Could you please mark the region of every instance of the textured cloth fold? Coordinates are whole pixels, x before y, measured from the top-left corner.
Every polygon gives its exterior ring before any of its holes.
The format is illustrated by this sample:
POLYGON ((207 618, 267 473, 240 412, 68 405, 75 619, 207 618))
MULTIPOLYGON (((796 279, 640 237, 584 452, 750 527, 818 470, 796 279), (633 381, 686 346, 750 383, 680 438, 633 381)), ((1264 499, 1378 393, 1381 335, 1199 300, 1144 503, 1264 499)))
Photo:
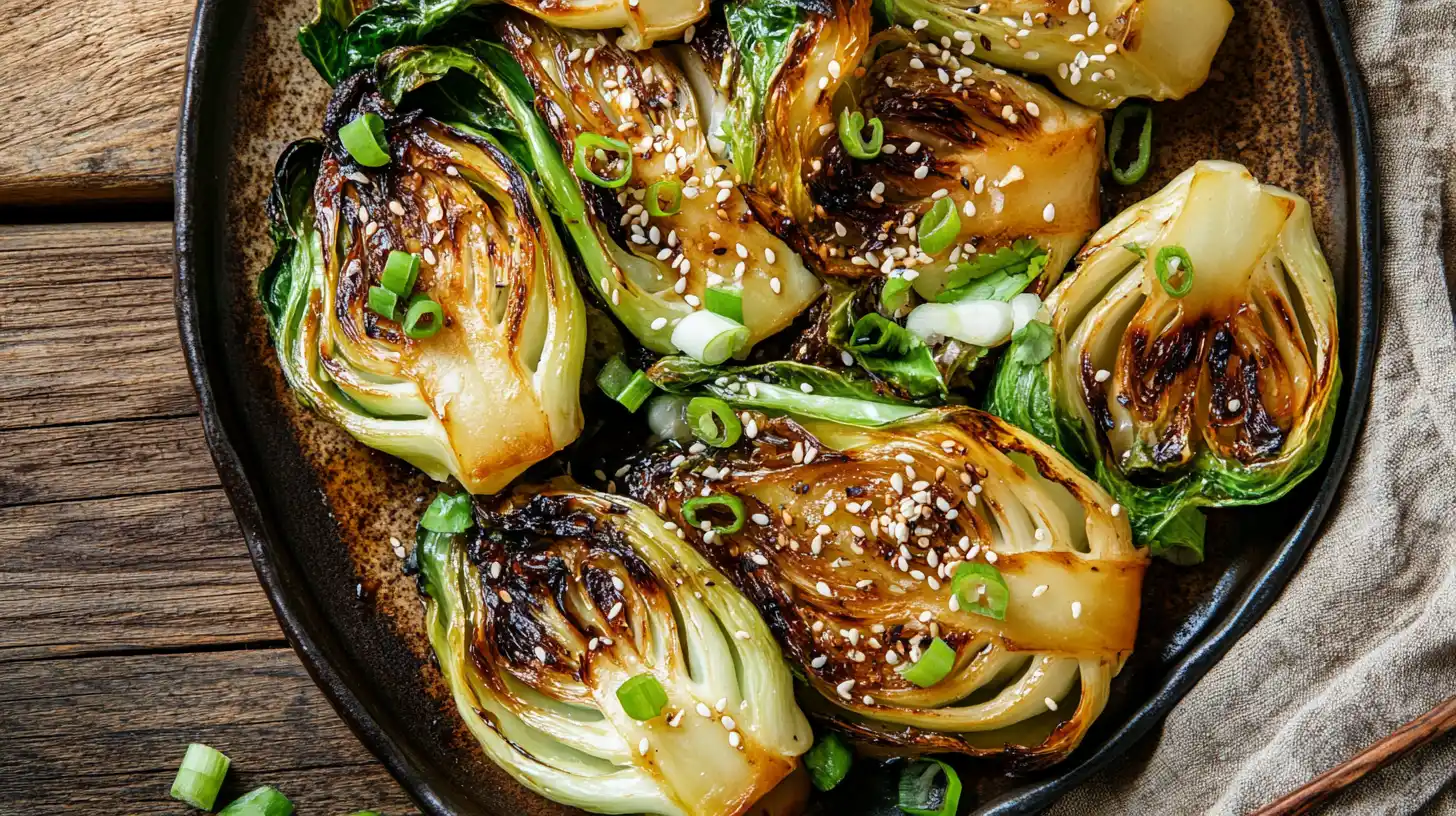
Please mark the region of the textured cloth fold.
MULTIPOLYGON (((1346 0, 1357 56, 1371 97, 1385 244, 1383 256, 1384 316, 1370 413, 1348 476, 1324 529, 1295 578, 1267 614, 1168 716, 1154 747, 1143 747, 1115 770, 1073 791, 1051 811, 1056 814, 1243 814, 1279 798, 1456 692, 1456 341, 1451 294, 1456 263, 1456 0, 1346 0)), ((1334 801, 1326 814, 1456 813, 1456 741, 1448 737, 1367 778, 1334 801)))

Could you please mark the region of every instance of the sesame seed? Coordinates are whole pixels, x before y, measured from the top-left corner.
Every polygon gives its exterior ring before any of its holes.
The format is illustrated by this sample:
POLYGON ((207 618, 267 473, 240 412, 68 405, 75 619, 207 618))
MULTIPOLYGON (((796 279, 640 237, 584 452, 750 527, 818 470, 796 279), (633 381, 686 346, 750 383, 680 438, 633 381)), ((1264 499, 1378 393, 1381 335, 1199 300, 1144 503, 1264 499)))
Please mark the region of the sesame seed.
POLYGON ((1110 513, 1112 517, 1118 517, 1121 512, 1121 505, 1115 502, 1110 509, 1110 513))
POLYGON ((836 691, 842 698, 847 700, 851 698, 850 692, 853 688, 856 681, 852 679, 841 682, 836 687, 836 691))
POLYGON ((726 697, 722 697, 715 703, 714 708, 719 714, 726 710, 728 704, 728 700, 726 697))
POLYGON ((1058 706, 1056 702, 1050 697, 1044 698, 1044 703, 1049 710, 1054 712, 1058 710, 1058 706))
POLYGON ((816 589, 821 596, 828 597, 832 597, 832 593, 830 588, 825 581, 820 581, 816 583, 816 589))
POLYGON ((623 608, 623 604, 620 602, 616 602, 611 608, 608 614, 608 619, 611 620, 615 619, 621 612, 623 608))
POLYGON ((914 172, 914 176, 918 181, 927 178, 929 170, 928 166, 924 165, 916 168, 914 172))
POLYGON ((696 713, 705 718, 709 718, 712 716, 712 712, 705 703, 700 702, 695 706, 696 713))
POLYGON ((1050 223, 1055 220, 1055 207, 1053 203, 1048 203, 1043 210, 1043 218, 1045 222, 1050 223))
POLYGON ((817 669, 822 668, 827 662, 827 656, 823 655, 818 655, 811 660, 810 664, 812 668, 817 669))
POLYGON ((741 735, 736 731, 729 732, 728 740, 730 745, 735 748, 740 747, 742 740, 741 735))
POLYGON ((538 660, 544 663, 547 659, 547 654, 543 647, 538 645, 539 646, 534 647, 534 653, 538 660))
POLYGON ((1240 410, 1242 406, 1242 404, 1240 400, 1236 398, 1229 400, 1227 404, 1228 410, 1231 412, 1236 412, 1240 410))
POLYGON ((1082 609, 1082 605, 1080 601, 1072 601, 1071 607, 1072 617, 1075 619, 1080 617, 1082 609))
POLYGON ((1105 369, 1098 369, 1094 375, 1094 380, 1098 383, 1104 383, 1110 378, 1111 372, 1105 369))
POLYGON ((667 319, 663 317, 658 317, 651 322, 651 327, 654 331, 663 329, 667 324, 667 319))
POLYGON ((1048 585, 1042 584, 1034 588, 1031 594, 1033 598, 1039 597, 1048 589, 1048 585))
POLYGON ((645 756, 650 750, 650 744, 648 738, 644 737, 638 742, 638 750, 639 754, 645 756))

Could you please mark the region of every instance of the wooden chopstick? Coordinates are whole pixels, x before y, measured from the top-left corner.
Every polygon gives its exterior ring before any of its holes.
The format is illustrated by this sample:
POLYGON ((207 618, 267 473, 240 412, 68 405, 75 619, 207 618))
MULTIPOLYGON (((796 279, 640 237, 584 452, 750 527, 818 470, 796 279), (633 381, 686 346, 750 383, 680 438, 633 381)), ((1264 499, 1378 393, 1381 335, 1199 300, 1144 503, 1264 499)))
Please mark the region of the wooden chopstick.
POLYGON ((1254 812, 1249 816, 1296 816, 1309 813, 1326 800, 1370 773, 1395 761, 1410 752, 1456 729, 1456 697, 1454 695, 1365 749, 1354 757, 1316 777, 1302 787, 1254 812))

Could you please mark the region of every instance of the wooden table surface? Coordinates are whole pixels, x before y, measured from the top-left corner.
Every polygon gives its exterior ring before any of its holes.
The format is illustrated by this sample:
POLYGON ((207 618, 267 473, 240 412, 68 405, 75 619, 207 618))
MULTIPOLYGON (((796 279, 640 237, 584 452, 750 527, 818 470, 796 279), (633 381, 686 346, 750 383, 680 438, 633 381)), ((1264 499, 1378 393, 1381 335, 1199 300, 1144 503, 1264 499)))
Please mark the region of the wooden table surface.
POLYGON ((343 814, 368 807, 391 815, 415 812, 407 797, 332 711, 284 640, 260 587, 205 446, 179 344, 172 301, 172 162, 193 0, 106 0, 102 3, 9 3, 0 32, 0 540, 0 813, 185 813, 167 794, 187 742, 204 741, 231 755, 234 764, 224 796, 271 783, 292 798, 301 814, 343 814))

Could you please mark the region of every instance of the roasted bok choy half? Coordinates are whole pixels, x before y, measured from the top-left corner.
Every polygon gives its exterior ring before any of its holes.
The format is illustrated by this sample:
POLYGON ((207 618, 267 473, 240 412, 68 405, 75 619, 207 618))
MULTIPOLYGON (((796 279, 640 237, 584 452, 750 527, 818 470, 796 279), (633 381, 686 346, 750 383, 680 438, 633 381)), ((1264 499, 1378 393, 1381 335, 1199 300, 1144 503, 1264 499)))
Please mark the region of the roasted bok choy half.
MULTIPOLYGON (((1037 438, 975 408, 937 409, 873 428, 746 410, 747 431, 733 446, 684 456, 671 450, 646 457, 626 479, 630 493, 679 523, 688 537, 758 608, 812 692, 803 698, 806 709, 865 741, 919 752, 955 752, 980 756, 1006 754, 1025 768, 1053 762, 1073 750, 1108 701, 1109 684, 1133 648, 1147 555, 1134 545, 1128 523, 1105 490, 1037 438)), ((845 410, 843 418, 866 425, 864 417, 845 410)))
POLYGON ((814 738, 794 699, 792 679, 767 626, 744 596, 649 508, 621 497, 555 484, 494 501, 474 526, 467 512, 427 514, 417 536, 417 556, 427 603, 427 632, 462 719, 490 758, 526 787, 555 801, 594 812, 721 816, 740 814, 791 772, 814 738))
POLYGON ((999 369, 989 403, 992 410, 1095 467, 1098 477, 1131 516, 1139 539, 1175 561, 1198 561, 1203 554, 1203 520, 1196 508, 1265 503, 1283 495, 1320 465, 1332 427, 1340 380, 1336 302, 1332 277, 1315 235, 1308 202, 1292 193, 1260 183, 1241 165, 1207 160, 1196 164, 1155 195, 1118 215, 1092 237, 1075 270, 1048 298, 1054 350, 1044 362, 1027 365, 1010 353, 999 369))
POLYGON ((506 15, 499 26, 502 39, 520 64, 535 93, 535 105, 554 137, 585 202, 585 220, 570 225, 589 275, 616 316, 647 348, 663 354, 681 351, 703 359, 704 338, 745 327, 731 344, 719 344, 706 356, 711 363, 746 354, 753 345, 784 328, 822 292, 819 281, 788 246, 756 220, 735 182, 735 173, 714 158, 703 132, 703 119, 683 72, 664 49, 630 52, 602 42, 594 35, 557 29, 521 15, 506 15))
POLYGON ((1063 96, 1093 108, 1112 108, 1128 98, 1179 99, 1195 91, 1207 78, 1215 55, 1235 12, 1227 0, 1016 0, 880 0, 887 16, 945 48, 1001 67, 1046 76, 1063 96))
MULTIPOLYGON (((376 58, 397 46, 416 45, 432 40, 440 29, 471 16, 472 9, 494 5, 496 0, 319 0, 315 18, 301 28, 298 38, 302 50, 325 80, 333 86, 356 71, 373 65, 376 58)), ((708 0, 499 0, 554 25, 577 29, 607 30, 602 33, 626 49, 645 49, 658 40, 675 38, 708 14, 708 0)))
POLYGON ((496 139, 480 131, 468 133, 416 114, 396 116, 364 73, 339 86, 328 111, 324 140, 294 143, 280 158, 269 208, 277 253, 260 278, 260 293, 285 380, 300 400, 369 446, 404 459, 438 480, 453 477, 472 492, 491 493, 574 439, 582 426, 578 395, 585 339, 585 310, 553 221, 528 177, 496 139))

